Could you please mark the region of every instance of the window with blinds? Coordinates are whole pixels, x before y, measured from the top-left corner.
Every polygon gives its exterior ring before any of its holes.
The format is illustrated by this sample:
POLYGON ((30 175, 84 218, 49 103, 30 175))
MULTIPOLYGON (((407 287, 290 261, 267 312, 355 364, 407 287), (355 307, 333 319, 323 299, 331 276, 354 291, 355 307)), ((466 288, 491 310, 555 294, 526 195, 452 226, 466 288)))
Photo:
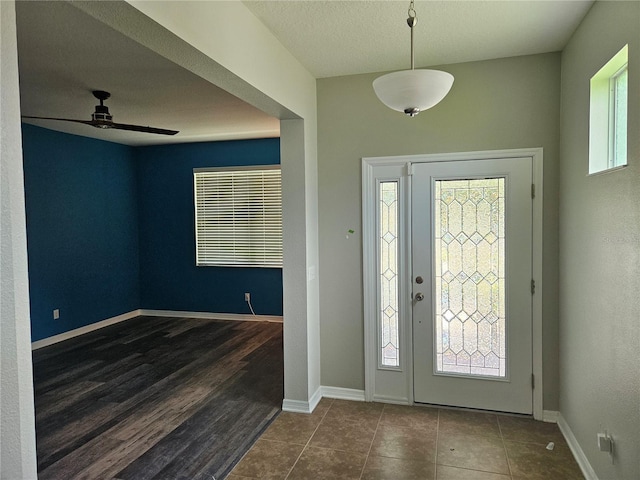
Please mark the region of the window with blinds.
POLYGON ((201 266, 271 267, 282 268, 282 219, 281 174, 279 166, 269 167, 262 166, 243 168, 194 169, 196 265, 201 266))

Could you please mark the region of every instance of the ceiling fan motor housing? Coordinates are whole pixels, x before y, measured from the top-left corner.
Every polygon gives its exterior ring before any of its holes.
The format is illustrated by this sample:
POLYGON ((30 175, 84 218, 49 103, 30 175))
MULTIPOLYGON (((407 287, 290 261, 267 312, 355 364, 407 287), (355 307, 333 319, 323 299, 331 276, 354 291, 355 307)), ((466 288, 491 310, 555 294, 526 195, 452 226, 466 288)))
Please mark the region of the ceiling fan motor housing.
MULTIPOLYGON (((98 105, 94 108, 96 109, 92 116, 92 120, 97 121, 112 122, 113 117, 109 112, 108 107, 103 105, 98 105)), ((105 126, 101 128, 106 128, 106 126, 105 126)))
POLYGON ((100 105, 96 105, 95 111, 92 115, 92 120, 95 122, 100 122, 93 125, 98 128, 111 128, 112 121, 113 117, 109 112, 108 107, 103 104, 104 101, 111 97, 110 93, 105 91, 99 90, 92 91, 95 98, 96 98, 100 101, 100 105))

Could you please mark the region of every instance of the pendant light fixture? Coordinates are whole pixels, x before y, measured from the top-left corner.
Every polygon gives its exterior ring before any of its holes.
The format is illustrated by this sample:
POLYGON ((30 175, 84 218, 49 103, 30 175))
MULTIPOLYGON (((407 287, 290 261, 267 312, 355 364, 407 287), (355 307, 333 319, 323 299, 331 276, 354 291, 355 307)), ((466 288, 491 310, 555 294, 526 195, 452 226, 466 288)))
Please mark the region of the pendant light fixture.
POLYGON ((445 97, 451 88, 454 78, 451 74, 442 71, 423 69, 416 70, 414 58, 414 28, 417 23, 417 19, 413 0, 410 1, 407 23, 411 30, 411 69, 390 73, 377 78, 373 83, 374 90, 381 102, 391 109, 402 112, 412 117, 423 111, 433 107, 445 97))

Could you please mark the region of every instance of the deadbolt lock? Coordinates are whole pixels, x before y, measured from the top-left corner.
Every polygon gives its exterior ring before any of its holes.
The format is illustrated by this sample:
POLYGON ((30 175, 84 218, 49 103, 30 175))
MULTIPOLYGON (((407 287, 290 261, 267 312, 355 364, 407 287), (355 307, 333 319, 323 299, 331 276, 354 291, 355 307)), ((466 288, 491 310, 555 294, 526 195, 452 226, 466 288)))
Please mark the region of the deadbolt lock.
POLYGON ((423 281, 423 277, 419 276, 417 276, 415 280, 416 283, 418 284, 422 284, 424 280, 423 281))

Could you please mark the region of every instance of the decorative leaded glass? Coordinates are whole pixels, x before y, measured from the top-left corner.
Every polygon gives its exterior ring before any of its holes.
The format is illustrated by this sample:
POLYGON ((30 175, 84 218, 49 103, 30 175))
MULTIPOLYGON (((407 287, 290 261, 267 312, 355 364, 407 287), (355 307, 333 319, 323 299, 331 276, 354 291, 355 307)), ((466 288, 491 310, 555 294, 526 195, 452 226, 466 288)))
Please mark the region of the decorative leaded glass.
POLYGON ((504 178, 470 180, 441 180, 435 182, 435 220, 434 224, 435 246, 435 259, 436 369, 438 373, 460 374, 481 376, 506 377, 505 308, 505 213, 504 178))
POLYGON ((380 322, 380 355, 382 367, 399 367, 399 339, 398 326, 399 322, 398 291, 398 181, 393 181, 380 182, 379 199, 380 224, 379 237, 379 252, 380 268, 379 272, 380 298, 379 314, 380 322))

